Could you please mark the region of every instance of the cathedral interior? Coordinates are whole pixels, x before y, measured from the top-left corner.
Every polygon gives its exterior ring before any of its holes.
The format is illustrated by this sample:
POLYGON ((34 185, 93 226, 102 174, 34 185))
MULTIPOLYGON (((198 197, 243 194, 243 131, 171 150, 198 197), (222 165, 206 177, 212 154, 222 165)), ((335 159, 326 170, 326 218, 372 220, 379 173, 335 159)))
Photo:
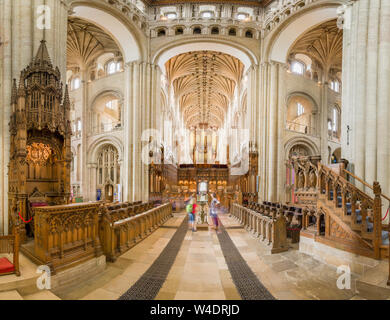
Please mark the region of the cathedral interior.
POLYGON ((390 1, 384 0, 76 0, 0 0, 0 179, 0 300, 385 300, 390 298, 389 239, 390 175, 390 1), (186 213, 190 200, 198 203, 196 214, 186 213), (195 216, 195 229, 188 226, 190 217, 195 216), (218 211, 215 225, 212 212, 218 211), (219 203, 214 210, 214 197, 219 203))

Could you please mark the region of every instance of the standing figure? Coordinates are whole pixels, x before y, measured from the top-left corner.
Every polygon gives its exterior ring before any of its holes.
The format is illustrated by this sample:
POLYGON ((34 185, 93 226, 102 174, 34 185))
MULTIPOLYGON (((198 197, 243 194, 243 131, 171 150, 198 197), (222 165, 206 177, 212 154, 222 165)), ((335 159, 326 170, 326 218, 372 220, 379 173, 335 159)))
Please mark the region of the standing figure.
POLYGON ((192 230, 192 232, 196 232, 197 231, 196 226, 196 210, 197 206, 196 201, 194 195, 192 195, 188 202, 188 203, 186 206, 186 211, 188 215, 189 219, 189 226, 192 230))
POLYGON ((216 194, 214 193, 211 194, 212 198, 212 199, 210 203, 210 217, 212 218, 215 230, 219 231, 218 212, 218 208, 220 204, 219 200, 216 198, 216 194))

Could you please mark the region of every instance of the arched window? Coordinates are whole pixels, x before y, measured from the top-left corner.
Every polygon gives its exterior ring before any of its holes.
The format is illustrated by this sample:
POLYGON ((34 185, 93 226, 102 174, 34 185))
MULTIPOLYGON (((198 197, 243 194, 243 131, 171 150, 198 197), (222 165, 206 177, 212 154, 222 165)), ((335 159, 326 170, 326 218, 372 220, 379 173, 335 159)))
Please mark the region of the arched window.
POLYGON ((177 18, 177 14, 174 12, 170 12, 165 15, 167 19, 172 20, 177 18))
POLYGON ((72 84, 72 89, 75 90, 79 89, 80 88, 81 82, 79 77, 77 77, 73 79, 72 84))
POLYGON ((313 111, 314 105, 312 101, 305 97, 300 95, 292 95, 288 100, 287 110, 286 125, 286 129, 292 131, 298 132, 311 135, 316 135, 315 124, 315 118, 313 115, 313 111))
POLYGON ((305 112, 303 105, 301 103, 297 103, 297 115, 298 117, 304 114, 304 110, 305 112))
POLYGON ((111 110, 116 110, 118 106, 118 100, 114 99, 116 100, 111 100, 106 103, 106 108, 110 109, 111 110))
POLYGON ((162 29, 158 30, 157 36, 159 37, 167 35, 166 34, 166 33, 165 29, 162 29))
POLYGON ((120 184, 120 174, 119 155, 117 150, 114 146, 110 145, 105 145, 100 151, 98 155, 97 168, 97 189, 105 190, 104 186, 108 184, 112 185, 114 187, 120 184))
POLYGON ((39 107, 40 103, 40 92, 36 90, 34 92, 33 90, 32 97, 32 101, 31 108, 33 109, 37 109, 39 107))
POLYGON ((219 34, 219 28, 217 27, 213 27, 211 30, 211 34, 214 34, 215 35, 219 34))
POLYGON ((236 17, 237 17, 237 19, 242 21, 247 19, 248 18, 248 14, 244 13, 238 13, 236 17))
POLYGON ((175 35, 182 35, 184 33, 183 28, 179 27, 180 28, 176 28, 175 33, 175 35))
POLYGON ((303 63, 298 61, 293 61, 291 65, 291 72, 295 73, 296 74, 303 75, 305 70, 305 67, 303 63))
POLYGON ((121 62, 114 61, 110 61, 107 65, 107 74, 111 75, 121 71, 122 64, 121 63, 121 62))
POLYGON ((333 132, 337 132, 338 126, 338 111, 336 107, 334 107, 333 110, 333 127, 332 125, 333 132))
POLYGON ((248 38, 253 38, 253 34, 252 31, 248 30, 247 32, 246 30, 245 37, 248 38))
POLYGON ((229 33, 228 31, 229 36, 236 36, 236 29, 233 28, 229 29, 229 33))
POLYGON ((340 92, 340 82, 337 80, 333 80, 335 81, 331 81, 330 85, 332 90, 336 92, 340 92))
POLYGON ((193 30, 193 34, 201 34, 201 28, 199 27, 195 27, 193 30))
POLYGON ((78 119, 77 122, 77 131, 80 132, 82 131, 82 124, 81 119, 78 119))
POLYGON ((209 19, 213 17, 213 12, 209 11, 205 11, 201 13, 201 17, 204 19, 209 19))

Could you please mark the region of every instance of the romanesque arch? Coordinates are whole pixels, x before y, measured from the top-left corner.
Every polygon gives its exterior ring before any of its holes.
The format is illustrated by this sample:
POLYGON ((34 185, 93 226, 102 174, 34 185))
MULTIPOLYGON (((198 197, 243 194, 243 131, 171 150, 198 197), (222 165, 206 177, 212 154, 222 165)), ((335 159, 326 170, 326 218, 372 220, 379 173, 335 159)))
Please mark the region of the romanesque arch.
POLYGON ((224 53, 232 56, 240 60, 245 66, 245 71, 249 69, 253 65, 258 65, 258 59, 254 53, 242 46, 232 42, 221 40, 202 38, 202 40, 187 39, 173 42, 159 48, 154 54, 152 60, 153 63, 158 65, 163 72, 165 69, 165 63, 173 57, 184 53, 201 50, 204 51, 215 51, 224 53))
POLYGON ((118 151, 118 160, 121 161, 123 160, 123 156, 124 148, 122 141, 122 140, 115 136, 110 135, 106 135, 106 136, 100 138, 95 141, 89 146, 87 154, 88 156, 88 163, 91 164, 96 163, 98 156, 98 152, 101 147, 107 144, 112 144, 118 151))
POLYGON ((285 144, 285 159, 288 160, 294 148, 298 150, 300 147, 304 152, 305 150, 307 154, 300 154, 302 155, 306 155, 310 156, 319 155, 319 149, 315 142, 310 139, 311 138, 305 137, 296 137, 291 139, 286 143, 285 144))
POLYGON ((286 129, 311 135, 315 135, 317 132, 318 121, 317 116, 319 110, 318 105, 314 98, 310 95, 304 92, 300 91, 295 91, 288 94, 286 101, 286 129), (299 110, 296 110, 297 106, 298 105, 302 106, 301 114, 299 114, 299 110))
POLYGON ((143 39, 144 35, 142 33, 133 23, 128 17, 123 16, 123 12, 117 10, 113 7, 96 1, 86 1, 70 0, 69 3, 72 12, 71 16, 80 18, 93 23, 112 36, 122 51, 125 63, 143 59, 145 55, 146 50, 143 39))
POLYGON ((342 4, 341 1, 329 1, 329 4, 327 4, 315 7, 311 7, 296 14, 292 15, 279 26, 273 30, 272 35, 266 45, 264 61, 274 61, 282 63, 287 63, 288 54, 290 49, 301 35, 312 28, 330 20, 336 19, 338 17, 337 12, 337 8, 342 4))

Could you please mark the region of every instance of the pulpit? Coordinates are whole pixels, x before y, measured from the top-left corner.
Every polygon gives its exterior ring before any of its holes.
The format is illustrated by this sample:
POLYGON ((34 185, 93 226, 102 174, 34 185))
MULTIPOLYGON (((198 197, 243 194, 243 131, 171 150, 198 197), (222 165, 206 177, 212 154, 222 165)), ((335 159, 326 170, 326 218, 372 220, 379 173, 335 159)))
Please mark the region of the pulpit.
MULTIPOLYGON (((70 102, 67 87, 64 95, 60 71, 52 65, 48 52, 45 41, 42 41, 36 56, 30 64, 21 72, 19 84, 14 80, 12 91, 10 129, 10 145, 9 186, 8 195, 9 201, 10 231, 15 223, 13 217, 20 217, 25 221, 30 221, 34 215, 34 207, 45 205, 58 205, 68 203, 70 196, 70 173, 71 153, 70 146, 71 130, 69 118, 70 114, 70 102)), ((22 241, 26 239, 26 234, 33 232, 33 227, 28 230, 21 230, 22 241)))

